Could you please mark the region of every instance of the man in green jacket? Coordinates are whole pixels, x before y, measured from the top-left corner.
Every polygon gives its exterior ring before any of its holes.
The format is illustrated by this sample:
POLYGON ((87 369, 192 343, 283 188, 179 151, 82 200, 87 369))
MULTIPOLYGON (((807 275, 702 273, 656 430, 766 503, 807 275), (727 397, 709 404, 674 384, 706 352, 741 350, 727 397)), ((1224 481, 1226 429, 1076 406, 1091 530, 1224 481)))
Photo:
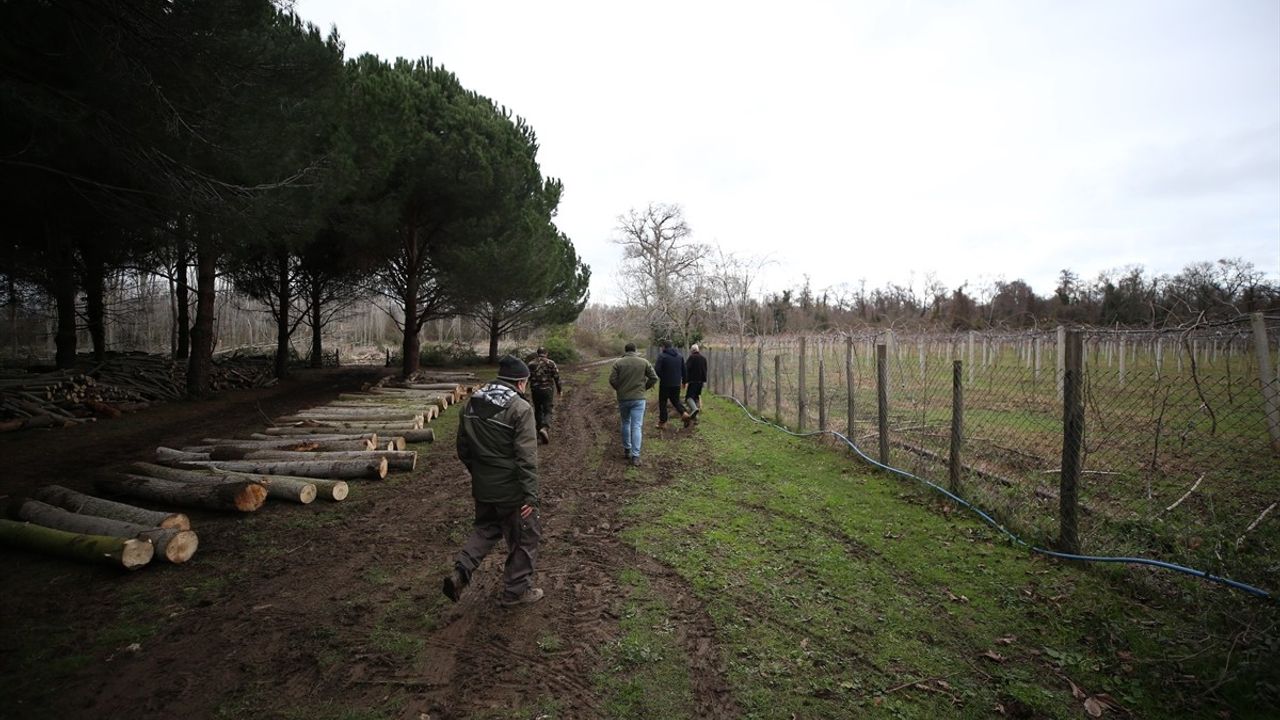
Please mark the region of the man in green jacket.
POLYGON ((645 392, 657 383, 658 378, 653 366, 643 357, 638 354, 633 343, 625 345, 625 355, 614 362, 610 375, 609 382, 616 392, 621 421, 621 435, 625 458, 636 466, 640 465, 643 419, 646 406, 645 392))
POLYGON ((543 590, 531 586, 541 531, 538 514, 537 442, 533 409, 523 396, 527 389, 530 370, 519 358, 508 355, 501 359, 497 379, 476 390, 461 412, 457 437, 457 455, 470 472, 475 510, 474 530, 456 557, 454 570, 443 582, 443 592, 452 600, 457 601, 477 567, 501 537, 505 540, 508 552, 504 568, 504 590, 498 604, 508 607, 536 602, 543 597, 543 590))

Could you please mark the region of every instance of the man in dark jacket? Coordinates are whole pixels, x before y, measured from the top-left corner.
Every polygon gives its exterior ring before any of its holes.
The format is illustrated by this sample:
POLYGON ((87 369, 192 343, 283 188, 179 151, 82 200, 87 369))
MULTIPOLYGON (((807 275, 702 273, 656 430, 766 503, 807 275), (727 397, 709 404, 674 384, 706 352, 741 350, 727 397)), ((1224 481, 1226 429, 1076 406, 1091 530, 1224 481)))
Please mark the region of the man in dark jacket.
POLYGON ((542 598, 544 592, 531 584, 541 531, 537 510, 538 501, 537 446, 533 409, 522 396, 528 386, 529 368, 518 358, 508 355, 501 359, 497 379, 477 389, 461 412, 457 437, 457 455, 471 475, 475 514, 474 529, 455 559, 454 571, 443 582, 443 592, 456 602, 470 581, 471 575, 500 538, 505 539, 508 551, 504 572, 504 589, 499 604, 506 607, 536 602, 542 598))
POLYGON ((686 369, 684 360, 668 339, 661 342, 662 347, 655 364, 655 370, 659 379, 659 422, 656 429, 663 430, 668 419, 668 401, 680 415, 685 427, 689 426, 691 417, 680 401, 680 392, 686 376, 686 369))
POLYGON ((695 343, 690 346, 690 354, 686 362, 686 386, 685 403, 693 421, 696 422, 701 408, 700 396, 703 386, 707 380, 707 360, 700 352, 699 345, 695 343))

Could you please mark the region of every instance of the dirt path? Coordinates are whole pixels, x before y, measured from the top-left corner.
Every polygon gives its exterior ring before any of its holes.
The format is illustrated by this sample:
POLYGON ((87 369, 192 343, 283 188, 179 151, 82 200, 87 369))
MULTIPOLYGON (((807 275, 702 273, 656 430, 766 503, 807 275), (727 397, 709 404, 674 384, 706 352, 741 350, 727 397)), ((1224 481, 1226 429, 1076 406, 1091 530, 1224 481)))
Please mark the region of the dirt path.
MULTIPOLYGON (((551 443, 540 450, 544 537, 536 580, 548 596, 536 605, 510 611, 496 606, 502 546, 488 558, 460 603, 451 604, 440 595, 440 580, 470 527, 469 479, 453 453, 454 408, 436 422, 443 441, 428 447, 416 473, 356 487, 347 503, 304 506, 271 505, 250 518, 196 514, 202 549, 186 567, 152 567, 127 576, 0 549, 0 571, 12 581, 0 600, 5 629, 0 634, 0 695, 20 700, 9 708, 16 717, 330 717, 358 709, 374 717, 433 718, 507 717, 510 709, 550 708, 558 718, 595 718, 605 713, 593 679, 604 668, 604 650, 618 634, 619 572, 628 568, 641 570, 671 607, 677 636, 689 658, 696 717, 735 718, 710 619, 679 576, 620 542, 619 508, 639 486, 622 461, 612 398, 592 387, 593 371, 568 370, 551 443)), ((157 408, 130 430, 102 425, 98 436, 75 437, 75 453, 9 478, 3 491, 12 495, 40 482, 63 481, 75 470, 144 458, 158 442, 181 442, 210 434, 251 433, 267 416, 318 402, 358 383, 361 377, 340 373, 318 381, 220 402, 208 408, 180 405, 157 408)), ((647 487, 669 480, 674 472, 660 465, 643 469, 647 487)), ((42 454, 23 444, 20 464, 33 463, 42 454)))

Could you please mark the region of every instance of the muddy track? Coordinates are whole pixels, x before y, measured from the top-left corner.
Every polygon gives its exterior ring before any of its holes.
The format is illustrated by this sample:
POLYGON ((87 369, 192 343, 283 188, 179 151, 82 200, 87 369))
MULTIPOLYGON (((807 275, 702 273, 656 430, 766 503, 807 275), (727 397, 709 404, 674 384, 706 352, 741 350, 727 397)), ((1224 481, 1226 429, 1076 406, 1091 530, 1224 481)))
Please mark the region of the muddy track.
MULTIPOLYGON (((441 598, 440 581, 471 525, 470 479, 447 444, 429 446, 414 476, 357 485, 345 504, 269 505, 251 518, 194 512, 202 549, 187 566, 155 566, 129 575, 0 549, 0 573, 14 580, 0 597, 0 695, 24 698, 2 714, 17 717, 275 717, 306 708, 385 708, 402 718, 463 718, 547 704, 562 718, 595 718, 607 715, 596 685, 625 603, 618 575, 630 567, 647 575, 653 592, 666 601, 689 663, 695 718, 736 718, 714 627, 702 604, 673 570, 622 543, 620 509, 635 492, 672 481, 679 467, 662 461, 629 474, 620 452, 614 399, 591 387, 597 371, 567 369, 565 394, 558 404, 551 445, 540 447, 543 538, 536 581, 548 594, 536 605, 508 611, 497 606, 503 551, 499 543, 457 605, 441 598), (54 658, 84 656, 70 668, 42 671, 54 658), (54 651, 40 656, 44 640, 54 651)), ((17 494, 50 480, 87 490, 89 475, 148 456, 157 444, 181 445, 203 436, 253 433, 267 417, 326 400, 370 377, 371 370, 317 374, 281 388, 239 394, 204 404, 173 404, 64 438, 74 450, 54 457, 34 444, 5 439, 16 464, 32 468, 6 478, 3 493, 17 494)), ((455 427, 456 409, 436 422, 455 427)), ((694 433, 677 441, 698 442, 694 433)))

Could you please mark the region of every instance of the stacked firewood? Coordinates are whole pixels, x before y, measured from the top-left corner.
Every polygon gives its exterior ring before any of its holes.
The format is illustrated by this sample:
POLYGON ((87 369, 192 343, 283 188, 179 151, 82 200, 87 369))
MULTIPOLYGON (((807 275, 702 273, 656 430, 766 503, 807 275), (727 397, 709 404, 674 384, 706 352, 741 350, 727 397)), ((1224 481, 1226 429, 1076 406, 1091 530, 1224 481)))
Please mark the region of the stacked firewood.
MULTIPOLYGON (((77 423, 93 417, 111 417, 145 408, 153 403, 181 399, 185 390, 186 365, 163 356, 135 353, 111 353, 103 362, 95 363, 82 355, 75 369, 40 373, 7 370, 0 378, 0 431, 39 427, 59 427, 77 423)), ((275 383, 271 361, 260 357, 239 356, 215 359, 210 386, 215 390, 269 386, 275 383)))

